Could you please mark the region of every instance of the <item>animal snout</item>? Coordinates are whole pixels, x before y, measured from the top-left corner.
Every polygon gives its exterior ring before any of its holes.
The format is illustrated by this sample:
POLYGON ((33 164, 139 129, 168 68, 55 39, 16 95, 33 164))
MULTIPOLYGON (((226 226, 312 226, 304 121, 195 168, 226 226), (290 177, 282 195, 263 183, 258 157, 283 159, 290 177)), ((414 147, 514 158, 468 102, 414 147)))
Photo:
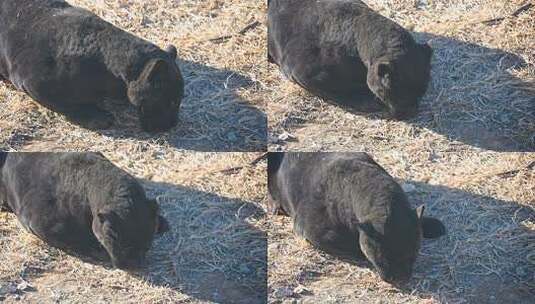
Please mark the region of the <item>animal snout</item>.
POLYGON ((173 109, 169 109, 168 111, 157 113, 142 113, 141 118, 141 124, 144 131, 151 132, 160 132, 168 130, 172 128, 177 125, 178 121, 178 111, 173 109))
POLYGON ((413 106, 409 107, 400 108, 396 107, 389 107, 389 111, 392 118, 399 120, 406 120, 412 118, 417 114, 418 110, 418 106, 413 106))
POLYGON ((391 284, 396 287, 404 287, 409 281, 411 276, 409 275, 383 275, 382 278, 385 281, 390 284, 391 284))
POLYGON ((405 286, 408 283, 412 276, 412 271, 411 269, 407 269, 407 267, 401 267, 403 268, 392 269, 389 271, 382 271, 378 269, 379 274, 381 278, 382 279, 388 283, 389 283, 396 287, 401 288, 405 286))
POLYGON ((139 256, 137 257, 125 259, 117 259, 112 261, 114 267, 125 271, 132 272, 138 272, 142 270, 144 268, 145 264, 145 257, 143 256, 139 256))

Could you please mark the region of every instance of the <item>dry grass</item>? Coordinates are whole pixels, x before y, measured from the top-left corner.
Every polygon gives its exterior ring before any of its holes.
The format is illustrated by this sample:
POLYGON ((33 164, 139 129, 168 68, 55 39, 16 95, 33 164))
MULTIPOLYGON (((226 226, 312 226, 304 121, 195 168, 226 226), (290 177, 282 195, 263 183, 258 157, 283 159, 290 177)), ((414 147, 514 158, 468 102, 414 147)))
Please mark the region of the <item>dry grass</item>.
POLYGON ((227 303, 265 303, 267 289, 267 236, 264 230, 266 222, 262 208, 266 193, 265 162, 252 166, 247 166, 259 154, 241 153, 190 153, 155 156, 154 151, 142 154, 106 155, 117 164, 142 180, 150 197, 157 197, 164 215, 170 223, 171 231, 156 239, 148 257, 148 269, 140 275, 132 275, 100 265, 86 263, 47 246, 33 236, 24 231, 13 216, 4 214, 0 215, 0 275, 0 302, 13 303, 19 302, 30 303, 202 303, 208 302, 227 303), (24 281, 28 282, 35 290, 5 292, 24 281), (231 174, 219 171, 238 166, 246 167, 231 174))
POLYGON ((298 87, 284 80, 274 65, 266 81, 268 89, 269 150, 306 151, 367 151, 410 191, 409 196, 414 206, 425 203, 428 213, 443 220, 448 230, 448 235, 438 240, 424 242, 410 286, 405 290, 398 290, 385 283, 364 263, 352 263, 335 259, 316 250, 293 234, 291 220, 284 217, 273 217, 269 234, 268 258, 270 303, 533 303, 535 296, 535 165, 535 127, 535 8, 518 16, 488 26, 481 21, 509 14, 526 1, 469 0, 458 1, 436 0, 430 1, 368 0, 369 4, 382 13, 416 32, 419 40, 429 42, 435 49, 432 85, 424 98, 419 117, 407 122, 389 121, 378 115, 356 115, 311 96, 298 87))
MULTIPOLYGON (((0 215, 0 282, 19 283, 23 277, 38 290, 21 293, 26 302, 95 303, 121 302, 162 303, 222 302, 226 299, 250 301, 251 289, 262 293, 261 274, 268 267, 270 303, 530 303, 535 296, 535 172, 529 165, 535 157, 535 71, 535 9, 490 26, 480 21, 511 13, 524 1, 478 0, 402 0, 366 1, 376 9, 418 33, 417 38, 434 46, 433 83, 424 99, 419 116, 410 122, 387 121, 378 115, 358 116, 309 95, 282 78, 274 66, 267 67, 265 49, 265 0, 155 0, 149 1, 75 0, 71 3, 87 7, 108 20, 162 46, 171 42, 179 47, 180 64, 188 83, 180 124, 173 132, 155 137, 139 132, 132 111, 123 111, 119 127, 99 134, 71 125, 61 117, 32 103, 25 95, 0 84, 0 147, 17 150, 99 150, 124 169, 143 179, 151 196, 157 196, 174 229, 156 242, 149 256, 151 268, 142 278, 82 262, 46 246, 21 230, 12 217, 0 215), (289 218, 280 217, 264 218, 258 204, 265 200, 265 164, 248 167, 230 176, 218 171, 248 163, 258 154, 192 153, 183 150, 252 151, 265 147, 265 123, 262 127, 260 110, 267 104, 270 127, 269 145, 271 149, 310 151, 367 151, 397 179, 413 188, 409 194, 414 206, 425 202, 429 213, 445 221, 449 234, 438 241, 425 241, 410 288, 401 292, 384 283, 363 262, 356 265, 324 255, 293 235, 289 218), (262 267, 260 257, 263 231, 269 232, 268 265, 262 267), (263 25, 219 43, 208 40, 236 33, 255 20, 263 25), (245 268, 232 259, 234 254, 243 257, 245 268)), ((13 295, 4 301, 15 302, 13 295)))
POLYGON ((116 25, 163 47, 169 44, 177 45, 179 52, 179 65, 186 80, 186 95, 181 108, 179 125, 169 132, 155 137, 140 131, 135 111, 131 107, 115 105, 110 106, 119 122, 111 129, 100 132, 92 132, 67 122, 64 118, 33 103, 28 96, 0 83, 0 148, 24 150, 26 145, 43 143, 47 146, 56 143, 73 150, 107 150, 111 145, 130 146, 154 141, 178 149, 204 151, 260 151, 266 148, 267 123, 264 111, 265 105, 259 93, 262 88, 259 78, 265 68, 265 36, 266 28, 262 25, 220 43, 211 42, 209 39, 237 33, 253 21, 265 22, 264 4, 254 0, 241 1, 197 0, 176 1, 168 0, 133 1, 105 0, 72 0, 71 4, 87 8, 116 25))

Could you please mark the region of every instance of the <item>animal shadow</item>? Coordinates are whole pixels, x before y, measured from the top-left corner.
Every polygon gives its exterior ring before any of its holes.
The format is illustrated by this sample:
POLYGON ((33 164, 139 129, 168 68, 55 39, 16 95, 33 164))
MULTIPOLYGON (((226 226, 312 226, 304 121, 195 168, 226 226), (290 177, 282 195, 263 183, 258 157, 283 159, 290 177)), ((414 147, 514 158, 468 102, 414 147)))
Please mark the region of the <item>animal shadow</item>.
MULTIPOLYGON (((263 151, 267 149, 267 118, 263 110, 249 104, 247 100, 240 97, 240 90, 251 88, 257 85, 251 78, 234 71, 212 67, 196 62, 179 59, 177 63, 181 70, 185 83, 185 94, 180 108, 178 125, 170 130, 165 132, 153 134, 142 131, 139 122, 137 110, 126 101, 108 100, 102 105, 103 112, 112 113, 115 119, 113 124, 109 128, 101 129, 91 128, 79 124, 67 117, 69 121, 111 138, 132 138, 142 140, 151 140, 156 137, 161 141, 178 149, 202 151, 263 151)), ((14 134, 10 141, 17 143, 16 139, 21 136, 14 134)))
POLYGON ((514 75, 515 70, 526 66, 526 62, 515 54, 470 43, 463 42, 452 38, 426 33, 415 33, 417 40, 428 43, 433 47, 432 78, 428 91, 421 102, 418 117, 410 122, 417 126, 427 128, 445 136, 450 140, 457 140, 470 145, 489 150, 507 152, 535 151, 535 84, 527 83, 514 75))
POLYGON ((267 303, 267 234, 250 224, 248 220, 257 219, 264 216, 264 211, 254 203, 220 196, 172 184, 148 182, 144 183, 150 196, 156 196, 163 214, 170 224, 170 230, 155 241, 147 257, 148 269, 142 276, 152 284, 170 287, 199 300, 221 303, 267 303))
MULTIPOLYGON (((525 61, 515 54, 443 36, 426 33, 413 33, 419 43, 429 43, 434 51, 432 62, 431 79, 427 92, 420 101, 418 115, 407 121, 407 123, 444 135, 448 140, 459 141, 472 146, 500 152, 522 152, 535 151, 535 83, 527 83, 515 75, 515 71, 527 65, 525 61)), ((377 99, 372 96, 357 97, 358 106, 348 106, 347 104, 325 100, 327 102, 335 105, 350 113, 359 115, 371 120, 380 119, 391 119, 377 99)), ((284 128, 297 127, 308 122, 300 117, 304 115, 297 115, 275 126, 284 128)), ((315 109, 305 108, 303 112, 310 112, 315 109)), ((269 67, 278 69, 274 64, 269 67)))
POLYGON ((409 198, 414 205, 425 203, 427 213, 440 219, 447 228, 447 235, 435 240, 423 242, 419 257, 416 263, 409 293, 415 293, 424 298, 432 297, 446 303, 455 302, 462 298, 468 303, 532 303, 535 296, 535 246, 535 231, 528 229, 529 222, 535 223, 535 210, 517 203, 471 193, 462 190, 410 181, 406 181, 416 187, 414 192, 409 193, 409 198))

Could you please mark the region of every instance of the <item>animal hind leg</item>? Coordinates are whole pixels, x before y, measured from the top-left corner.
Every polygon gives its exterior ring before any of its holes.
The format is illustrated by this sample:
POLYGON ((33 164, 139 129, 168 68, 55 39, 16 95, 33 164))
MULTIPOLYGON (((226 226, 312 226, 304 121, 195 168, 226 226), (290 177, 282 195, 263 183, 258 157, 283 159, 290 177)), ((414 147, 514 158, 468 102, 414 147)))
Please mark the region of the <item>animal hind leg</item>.
POLYGON ((114 118, 112 114, 102 109, 95 103, 68 103, 68 96, 73 95, 72 92, 57 96, 53 93, 62 89, 55 83, 48 83, 47 81, 35 80, 29 80, 24 82, 23 87, 24 91, 33 99, 43 106, 53 111, 61 114, 65 116, 67 120, 88 129, 95 130, 106 129, 112 126, 114 121, 114 118), (51 88, 57 88, 56 90, 52 90, 51 88))
POLYGON ((104 249, 99 244, 97 240, 93 235, 90 227, 83 227, 84 223, 79 223, 73 218, 60 216, 55 208, 55 199, 45 192, 38 189, 34 189, 29 191, 23 198, 23 206, 31 206, 31 208, 26 207, 18 217, 25 228, 37 236, 48 245, 63 250, 68 253, 89 261, 106 261, 108 256, 104 249))

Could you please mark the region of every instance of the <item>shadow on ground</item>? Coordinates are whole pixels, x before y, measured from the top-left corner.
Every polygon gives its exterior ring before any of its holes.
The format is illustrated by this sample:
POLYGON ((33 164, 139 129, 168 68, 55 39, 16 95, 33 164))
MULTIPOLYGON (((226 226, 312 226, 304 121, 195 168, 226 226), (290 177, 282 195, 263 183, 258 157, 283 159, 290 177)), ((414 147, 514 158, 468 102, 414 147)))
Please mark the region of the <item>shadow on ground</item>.
MULTIPOLYGON (((178 125, 169 131, 157 134, 150 134, 142 131, 139 125, 137 112, 134 107, 122 101, 108 101, 103 107, 108 111, 112 112, 115 117, 115 124, 106 130, 93 130, 103 135, 114 138, 132 138, 142 140, 150 140, 156 138, 173 147, 180 149, 203 151, 263 151, 267 149, 267 118, 263 110, 251 105, 238 95, 240 90, 253 88, 257 84, 248 77, 233 71, 211 67, 200 63, 183 60, 178 60, 179 65, 185 80, 185 96, 181 105, 178 125)), ((23 145, 25 140, 31 141, 32 137, 22 130, 15 132, 6 141, 7 146, 15 147, 23 145)))
MULTIPOLYGON (((421 128, 426 128, 453 140, 459 141, 475 147, 496 151, 508 152, 535 151, 535 83, 527 83, 514 75, 515 69, 525 67, 527 63, 517 55, 497 49, 493 49, 447 37, 425 33, 414 33, 419 42, 428 42, 434 49, 432 69, 432 81, 426 94, 422 99, 418 116, 406 122, 421 128)), ((298 119, 284 120, 280 126, 273 126, 271 130, 278 129, 298 128, 308 122, 299 117, 298 119)), ((387 119, 387 115, 382 112, 369 113, 370 111, 359 112, 347 107, 341 106, 345 111, 363 116, 369 119, 387 119)), ((297 111, 308 112, 316 110, 308 108, 297 111)), ((367 99, 368 104, 375 101, 367 99)), ((296 116, 290 113, 290 117, 296 116)), ((325 116, 318 114, 313 116, 325 116)))
POLYGON ((513 75, 514 70, 526 66, 526 62, 515 54, 449 38, 425 33, 416 33, 417 39, 429 43, 434 49, 432 76, 432 84, 420 107, 420 113, 414 124, 420 127, 428 128, 453 140, 457 140, 473 146, 496 151, 535 151, 535 83, 527 83, 513 75))
POLYGON ((424 241, 419 258, 416 264, 412 287, 419 296, 432 296, 446 303, 455 302, 461 298, 470 303, 531 303, 535 297, 535 231, 528 228, 529 224, 535 223, 535 210, 511 201, 505 201, 442 186, 437 186, 416 182, 408 182, 417 188, 409 196, 414 205, 426 204, 428 213, 441 219, 447 228, 447 235, 437 240, 424 241))
POLYGON ((164 215, 170 223, 171 229, 167 234, 156 240, 148 258, 149 270, 143 277, 153 284, 173 288, 196 299, 219 303, 267 303, 267 234, 250 224, 247 220, 264 216, 264 211, 258 206, 250 202, 222 197, 218 195, 195 190, 172 184, 145 182, 149 195, 157 197, 164 215))

